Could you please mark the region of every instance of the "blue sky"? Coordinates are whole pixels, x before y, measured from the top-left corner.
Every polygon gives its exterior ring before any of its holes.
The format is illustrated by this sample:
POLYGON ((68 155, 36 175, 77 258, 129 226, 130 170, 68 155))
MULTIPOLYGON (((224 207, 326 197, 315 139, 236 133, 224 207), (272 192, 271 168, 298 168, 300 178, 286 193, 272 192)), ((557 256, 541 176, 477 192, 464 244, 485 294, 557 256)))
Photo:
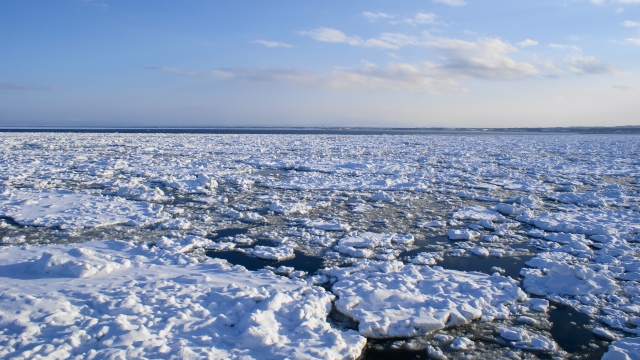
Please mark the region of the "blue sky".
POLYGON ((640 125, 640 0, 501 1, 497 0, 333 1, 142 1, 81 0, 27 1, 0 2, 0 126, 35 125, 84 126, 466 126, 483 127, 640 125))

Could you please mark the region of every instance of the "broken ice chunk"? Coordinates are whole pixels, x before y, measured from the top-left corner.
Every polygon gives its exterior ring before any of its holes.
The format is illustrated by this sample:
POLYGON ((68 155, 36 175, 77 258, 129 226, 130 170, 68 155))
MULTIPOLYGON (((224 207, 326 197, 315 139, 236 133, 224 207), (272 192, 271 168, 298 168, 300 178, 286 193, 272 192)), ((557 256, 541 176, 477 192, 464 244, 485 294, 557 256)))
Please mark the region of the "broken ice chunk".
POLYGON ((465 229, 449 229, 447 235, 450 240, 472 240, 477 239, 480 235, 480 233, 473 231, 465 229))

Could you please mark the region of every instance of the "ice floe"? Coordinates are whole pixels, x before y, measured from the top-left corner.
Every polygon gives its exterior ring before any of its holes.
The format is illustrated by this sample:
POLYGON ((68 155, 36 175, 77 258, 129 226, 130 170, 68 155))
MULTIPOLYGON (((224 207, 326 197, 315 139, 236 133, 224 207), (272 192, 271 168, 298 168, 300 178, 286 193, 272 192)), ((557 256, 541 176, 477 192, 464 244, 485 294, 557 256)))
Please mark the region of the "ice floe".
POLYGON ((640 358, 640 338, 626 338, 624 339, 615 341, 610 345, 609 350, 602 358, 602 360, 631 360, 640 358))
POLYGON ((510 278, 497 275, 492 276, 476 273, 468 273, 434 267, 409 265, 396 261, 384 262, 366 260, 350 268, 337 268, 323 271, 327 275, 338 278, 331 290, 338 296, 335 308, 359 323, 359 330, 362 335, 372 338, 412 337, 448 327, 463 325, 477 319, 489 321, 510 316, 508 305, 527 299, 527 295, 519 288, 518 282, 510 278))
POLYGON ((118 224, 135 225, 144 225, 162 222, 170 216, 162 211, 163 206, 139 202, 129 201, 122 198, 105 196, 83 192, 77 192, 62 190, 30 190, 4 189, 0 194, 0 216, 8 217, 20 224, 31 226, 71 228, 90 228, 118 224))

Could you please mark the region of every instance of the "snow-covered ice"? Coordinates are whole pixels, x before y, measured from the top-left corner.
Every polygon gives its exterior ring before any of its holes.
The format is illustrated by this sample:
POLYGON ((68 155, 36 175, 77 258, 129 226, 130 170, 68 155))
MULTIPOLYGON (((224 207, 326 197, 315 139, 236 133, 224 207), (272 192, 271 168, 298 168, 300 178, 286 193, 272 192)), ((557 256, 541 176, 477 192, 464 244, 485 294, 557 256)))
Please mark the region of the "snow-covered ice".
MULTIPOLYGON (((223 261, 210 259, 202 263, 177 251, 118 241, 90 241, 80 245, 53 245, 4 248, 0 256, 0 342, 0 358, 66 358, 78 356, 84 358, 240 358, 357 358, 365 344, 365 339, 352 330, 340 331, 333 328, 326 321, 334 297, 321 288, 308 286, 305 281, 280 277, 268 271, 250 272, 241 267, 229 265, 223 261)), ((163 241, 167 248, 170 239, 163 241)))
POLYGON ((359 330, 362 335, 372 338, 388 338, 417 336, 448 327, 463 325, 477 319, 488 321, 498 318, 506 318, 510 315, 508 306, 517 302, 526 300, 527 296, 513 279, 496 275, 492 276, 476 273, 469 273, 433 268, 426 266, 406 265, 397 261, 384 262, 367 260, 348 268, 337 268, 325 270, 325 274, 339 279, 331 289, 339 298, 336 302, 336 309, 359 323, 359 330))
POLYGON ((21 225, 34 226, 70 228, 97 227, 118 224, 123 224, 135 226, 157 223, 167 219, 169 215, 163 211, 163 206, 150 204, 143 202, 128 201, 122 198, 105 196, 83 192, 78 192, 62 190, 15 190, 4 189, 0 194, 0 216, 9 217, 21 225))
POLYGON ((520 354, 543 351, 561 357, 566 355, 545 328, 556 304, 566 305, 591 318, 588 330, 605 344, 614 339, 606 358, 637 358, 636 336, 640 336, 640 182, 640 138, 633 136, 413 136, 182 134, 0 133, 0 238, 2 266, 0 357, 68 357, 74 355, 89 357, 284 357, 355 358, 366 342, 363 336, 334 328, 326 320, 332 305, 359 323, 361 334, 371 337, 417 336, 435 331, 452 334, 447 343, 426 343, 420 348, 433 358, 445 358, 457 347, 462 355, 482 357, 488 345, 470 334, 457 333, 460 324, 485 323, 506 345, 490 345, 520 354), (302 261, 303 256, 324 257, 325 275, 293 267, 250 272, 204 256, 221 256, 221 251, 255 260, 302 261), (483 274, 442 269, 436 265, 469 262, 520 261, 522 282, 490 273, 517 274, 506 262, 483 274), (332 288, 332 294, 314 284, 332 288))
POLYGON ((631 360, 640 358, 640 338, 625 338, 627 339, 618 340, 614 342, 610 345, 609 350, 602 358, 602 360, 631 360))

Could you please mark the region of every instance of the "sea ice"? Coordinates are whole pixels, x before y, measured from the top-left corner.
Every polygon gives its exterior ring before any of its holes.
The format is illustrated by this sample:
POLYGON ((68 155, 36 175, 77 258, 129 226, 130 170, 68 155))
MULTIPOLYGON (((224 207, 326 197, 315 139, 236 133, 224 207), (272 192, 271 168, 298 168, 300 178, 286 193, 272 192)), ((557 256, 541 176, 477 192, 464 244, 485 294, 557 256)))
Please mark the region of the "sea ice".
POLYGON ((87 242, 79 245, 52 245, 3 248, 0 258, 0 314, 0 358, 70 358, 229 358, 236 359, 285 358, 358 358, 367 340, 352 330, 342 331, 334 329, 326 320, 332 305, 333 296, 320 287, 307 286, 306 281, 279 277, 269 271, 251 272, 215 258, 201 262, 181 254, 168 245, 181 241, 166 239, 163 248, 115 241, 87 242))
POLYGON ((0 194, 0 216, 8 217, 22 225, 32 226, 69 228, 88 228, 119 224, 123 224, 136 226, 154 224, 165 220, 170 216, 162 210, 164 206, 148 204, 144 202, 130 201, 120 198, 87 193, 62 190, 52 190, 4 189, 0 194))
POLYGON ((640 359, 640 338, 626 338, 624 339, 618 340, 610 344, 609 349, 602 358, 602 360, 629 360, 640 359))
POLYGON ((356 265, 348 268, 335 268, 323 271, 326 275, 338 278, 331 291, 339 297, 335 304, 338 310, 359 323, 359 330, 362 335, 371 338, 410 337, 429 333, 436 330, 465 324, 477 319, 490 320, 497 318, 506 318, 509 314, 508 305, 528 299, 518 286, 518 282, 510 278, 496 275, 490 276, 478 273, 468 273, 451 270, 438 269, 425 266, 405 265, 397 261, 384 262, 364 260, 356 265))
POLYGON ((475 231, 464 229, 449 229, 447 233, 448 238, 451 240, 473 240, 477 239, 480 235, 480 233, 475 231))
POLYGON ((258 245, 251 249, 246 250, 245 254, 268 260, 281 261, 291 259, 295 257, 294 249, 287 245, 281 245, 277 247, 267 246, 262 246, 258 245))
POLYGON ((545 296, 554 295, 565 295, 576 296, 580 295, 611 294, 618 290, 620 287, 614 280, 604 275, 597 273, 590 268, 580 264, 570 265, 559 259, 552 253, 543 253, 537 255, 535 258, 527 262, 528 265, 539 269, 523 269, 521 273, 524 277, 523 284, 524 289, 532 294, 545 296))
POLYGON ((279 201, 275 201, 269 206, 269 210, 279 214, 287 215, 295 213, 301 214, 305 214, 312 208, 306 204, 298 203, 280 203, 279 201))
POLYGON ((453 213, 452 218, 459 220, 476 220, 498 221, 502 221, 506 220, 502 215, 497 212, 483 207, 477 206, 472 206, 457 211, 453 213))

